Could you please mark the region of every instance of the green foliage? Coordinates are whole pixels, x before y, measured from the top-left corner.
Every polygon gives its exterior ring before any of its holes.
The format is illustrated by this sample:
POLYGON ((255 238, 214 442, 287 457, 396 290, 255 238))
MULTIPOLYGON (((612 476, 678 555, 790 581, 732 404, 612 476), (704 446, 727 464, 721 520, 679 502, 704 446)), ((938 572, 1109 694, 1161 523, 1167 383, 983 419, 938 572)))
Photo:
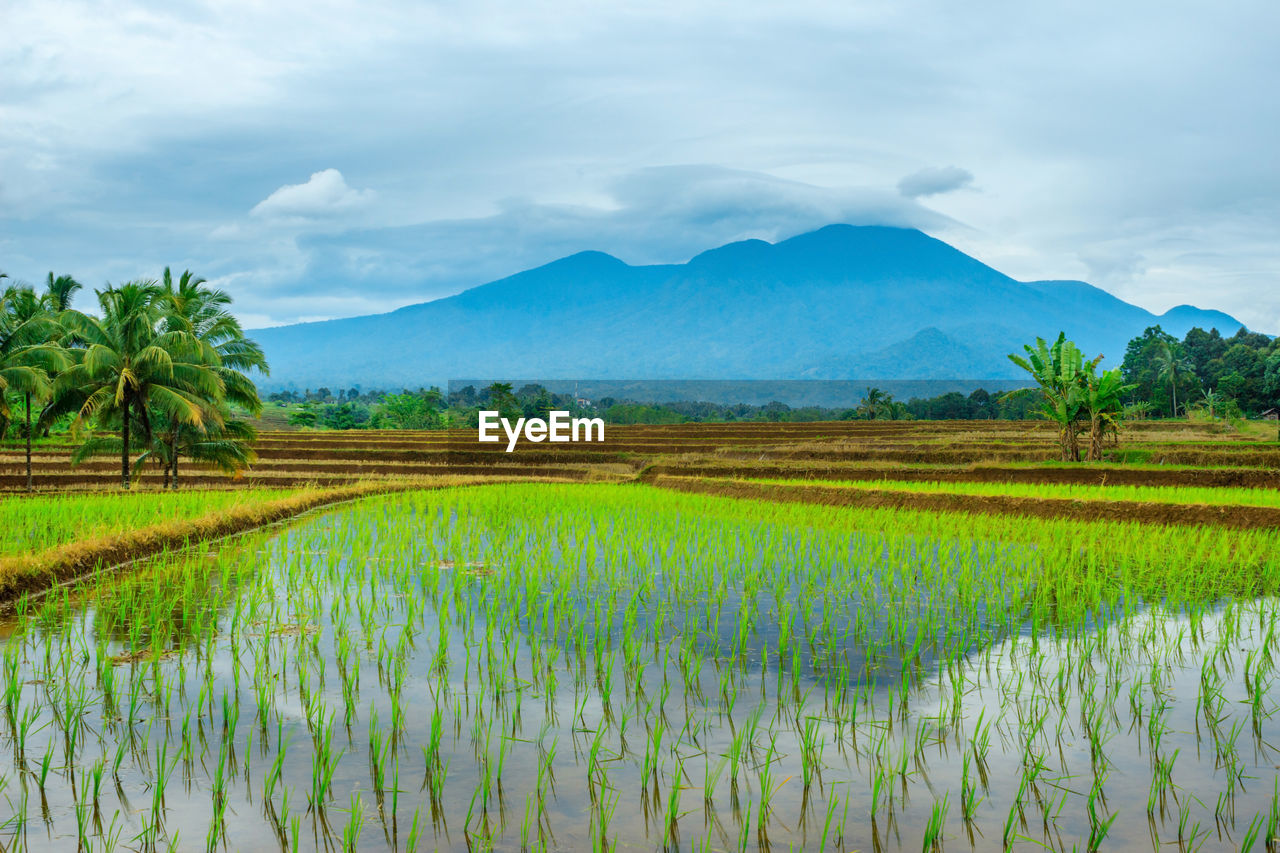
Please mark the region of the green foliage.
POLYGON ((1124 410, 1123 395, 1133 387, 1125 384, 1120 369, 1113 369, 1100 373, 1095 372, 1097 361, 1087 364, 1083 379, 1084 388, 1082 413, 1087 419, 1089 430, 1089 441, 1088 459, 1095 462, 1102 459, 1104 442, 1110 437, 1118 443, 1118 433, 1124 410))
MULTIPOLYGON (((256 388, 245 371, 268 369, 261 349, 244 335, 237 320, 229 313, 230 297, 186 271, 175 281, 166 267, 162 282, 134 281, 96 291, 99 315, 84 314, 69 307, 82 285, 70 276, 49 274, 43 295, 24 285, 6 289, 0 302, 0 437, 7 426, 14 396, 21 395, 27 437, 70 419, 74 430, 93 429, 74 456, 74 462, 103 453, 120 454, 122 485, 128 488, 135 465, 158 459, 176 483, 178 457, 183 455, 229 470, 238 470, 254 460, 248 444, 254 430, 233 417, 231 406, 256 415, 262 407, 256 388), (34 419, 36 403, 46 402, 34 419)), ((30 448, 28 444, 28 483, 30 487, 30 448)))
POLYGON ((1136 386, 1128 396, 1129 402, 1148 402, 1151 414, 1167 416, 1194 410, 1201 416, 1214 418, 1231 417, 1236 412, 1242 415, 1255 415, 1280 403, 1280 345, 1268 336, 1242 330, 1226 339, 1216 330, 1191 329, 1181 343, 1157 326, 1150 328, 1129 343, 1122 369, 1126 381, 1136 386))
POLYGON ((1039 387, 1041 408, 1039 412, 1041 416, 1057 424, 1063 461, 1079 461, 1078 424, 1084 402, 1083 377, 1083 357, 1075 344, 1065 339, 1065 333, 1060 333, 1054 344, 1048 345, 1043 338, 1037 338, 1035 347, 1025 346, 1026 358, 1010 353, 1009 359, 1030 374, 1039 387))
POLYGON ((51 377, 67 365, 67 355, 57 343, 63 332, 56 317, 32 289, 22 286, 11 286, 0 293, 0 423, 7 424, 10 416, 10 402, 15 395, 42 400, 52 392, 51 377))
POLYGON ((1118 435, 1118 427, 1123 411, 1122 394, 1133 386, 1125 385, 1120 369, 1096 372, 1102 356, 1087 361, 1073 342, 1067 340, 1062 332, 1051 346, 1038 337, 1035 347, 1025 346, 1026 358, 1010 354, 1011 361, 1028 372, 1037 383, 1040 396, 1040 414, 1058 425, 1062 461, 1080 461, 1079 434, 1082 428, 1087 429, 1089 439, 1088 460, 1101 460, 1104 441, 1109 437, 1118 435))
POLYGON ((445 426, 445 421, 441 413, 442 400, 439 392, 434 390, 426 394, 401 393, 384 395, 375 408, 371 425, 376 428, 413 430, 440 429, 445 426))
POLYGON ((906 420, 915 417, 910 410, 909 405, 893 399, 893 395, 874 387, 868 387, 862 400, 856 408, 841 413, 840 420, 906 420))
POLYGON ((338 404, 327 404, 320 407, 318 418, 318 424, 324 428, 334 430, 347 430, 368 428, 371 418, 371 414, 367 406, 353 402, 338 404))
POLYGON ((480 401, 483 407, 492 410, 497 410, 501 417, 514 420, 522 416, 521 407, 513 392, 513 386, 509 383, 495 382, 483 389, 480 401))
POLYGON ((1024 394, 993 394, 983 389, 978 389, 966 396, 958 392, 950 392, 928 399, 913 398, 906 403, 908 416, 922 420, 974 420, 995 419, 1018 420, 1033 417, 1036 403, 1032 396, 1024 394))

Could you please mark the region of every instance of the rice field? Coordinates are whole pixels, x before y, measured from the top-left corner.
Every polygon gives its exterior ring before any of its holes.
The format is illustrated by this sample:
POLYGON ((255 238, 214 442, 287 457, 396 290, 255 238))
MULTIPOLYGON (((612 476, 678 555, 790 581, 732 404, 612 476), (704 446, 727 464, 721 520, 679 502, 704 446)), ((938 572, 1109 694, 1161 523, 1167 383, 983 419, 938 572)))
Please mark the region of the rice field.
MULTIPOLYGON (((1263 488, 1168 486, 1098 485, 1071 483, 999 483, 895 480, 887 477, 883 479, 848 481, 824 481, 823 485, 850 489, 879 490, 983 496, 1000 496, 1087 501, 1117 501, 1151 503, 1276 507, 1280 507, 1280 490, 1263 488)), ((812 484, 810 480, 763 478, 759 482, 791 486, 812 484)))
POLYGON ((0 500, 0 557, 35 552, 73 541, 90 539, 172 521, 199 517, 249 503, 269 501, 295 494, 298 490, 258 489, 245 493, 205 490, 177 492, 138 492, 127 494, 86 494, 64 493, 42 494, 20 499, 0 500))
MULTIPOLYGON (((773 477, 860 478, 886 471, 936 471, 996 478, 1081 476, 1102 469, 1119 470, 1129 485, 1225 485, 1277 487, 1280 450, 1273 430, 1240 432, 1222 425, 1169 421, 1127 423, 1120 446, 1107 449, 1110 465, 1066 469, 1048 464, 1059 457, 1054 430, 1042 422, 960 421, 956 422, 866 422, 685 424, 666 426, 609 426, 605 441, 588 444, 524 444, 514 453, 475 441, 475 430, 432 431, 262 432, 254 445, 257 461, 237 478, 183 463, 181 481, 184 488, 280 488, 339 485, 374 478, 476 475, 628 479, 653 468, 668 473, 711 471, 718 467, 774 469, 773 477)), ((38 444, 31 463, 36 491, 111 489, 119 483, 119 460, 101 456, 72 467, 73 442, 65 435, 38 444)), ((26 489, 26 451, 18 442, 0 443, 0 492, 26 489)), ((142 488, 159 488, 163 476, 154 466, 142 469, 136 484, 142 488)))
POLYGON ((0 735, 9 747, 0 776, 0 842, 6 850, 934 850, 1261 849, 1280 839, 1276 673, 1280 532, 829 507, 683 494, 643 484, 526 484, 404 492, 308 515, 287 527, 162 554, 122 573, 91 575, 42 597, 21 597, 1 627, 0 735))

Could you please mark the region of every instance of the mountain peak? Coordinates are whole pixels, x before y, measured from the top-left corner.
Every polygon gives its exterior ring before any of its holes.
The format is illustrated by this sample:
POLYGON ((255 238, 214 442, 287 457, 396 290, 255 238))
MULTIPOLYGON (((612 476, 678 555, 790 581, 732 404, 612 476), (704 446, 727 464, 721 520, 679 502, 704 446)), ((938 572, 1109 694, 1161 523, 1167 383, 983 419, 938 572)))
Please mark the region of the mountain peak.
POLYGON ((1192 327, 1199 326, 1207 331, 1209 327, 1217 328, 1222 335, 1229 336, 1246 327, 1232 316, 1220 311, 1209 309, 1201 309, 1188 304, 1181 304, 1166 311, 1157 318, 1163 330, 1180 338, 1185 336, 1192 327))
POLYGON ((585 250, 555 260, 534 269, 548 270, 552 269, 559 270, 571 269, 578 270, 612 270, 629 265, 620 259, 605 252, 594 250, 585 250))
POLYGON ((774 243, 749 238, 702 253, 686 264, 632 266, 602 251, 581 252, 444 299, 390 314, 266 330, 256 334, 273 368, 269 387, 418 386, 462 376, 700 378, 957 378, 1005 375, 1016 370, 1004 356, 1028 341, 1065 331, 1086 353, 1106 352, 1114 365, 1129 339, 1158 322, 1180 338, 1192 324, 1235 332, 1227 315, 1180 306, 1160 317, 1081 282, 1017 282, 942 241, 914 229, 836 224, 774 243))
POLYGON ((766 261, 776 246, 760 239, 747 239, 726 244, 722 246, 702 252, 692 258, 687 264, 691 267, 705 267, 709 266, 722 267, 766 261))

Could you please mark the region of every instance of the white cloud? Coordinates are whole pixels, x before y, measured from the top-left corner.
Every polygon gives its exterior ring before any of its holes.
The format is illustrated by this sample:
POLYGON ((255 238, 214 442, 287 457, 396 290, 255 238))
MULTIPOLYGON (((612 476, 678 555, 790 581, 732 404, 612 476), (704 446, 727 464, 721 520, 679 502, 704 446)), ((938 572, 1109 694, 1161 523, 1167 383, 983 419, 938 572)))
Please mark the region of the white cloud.
POLYGON ((1065 0, 975 8, 945 0, 771 3, 755 0, 607 4, 578 0, 475 0, 471 2, 300 0, 162 3, 157 0, 4 0, 0 46, 0 266, 34 281, 56 267, 91 283, 151 274, 183 257, 206 276, 238 274, 236 298, 261 300, 253 312, 283 320, 300 314, 283 302, 277 315, 262 295, 342 296, 358 273, 363 293, 388 305, 417 299, 582 248, 603 248, 632 261, 677 258, 737 236, 781 236, 830 220, 914 223, 1018 278, 1086 277, 1145 307, 1187 300, 1229 311, 1257 327, 1279 332, 1280 160, 1273 155, 1280 119, 1266 86, 1280 75, 1280 5, 1270 0, 1182 4, 1174 15, 1162 0, 1065 0), (299 164, 338 165, 356 187, 337 174, 303 183, 299 164), (674 163, 717 164, 720 175, 647 168, 674 163), (315 269, 336 257, 351 274, 323 277, 315 269), (981 176, 982 192, 963 191, 971 174, 981 176))
POLYGON ((1078 253, 1078 257, 1088 268, 1091 282, 1100 285, 1113 284, 1117 281, 1128 281, 1146 274, 1146 257, 1131 246, 1103 244, 1084 247, 1078 253))
POLYGON ((371 190, 358 190, 348 186, 342 175, 337 169, 330 168, 312 174, 306 183, 280 187, 252 208, 249 215, 262 218, 307 218, 328 217, 348 213, 366 206, 373 200, 375 193, 371 190))
MULTIPOLYGON (((443 296, 584 250, 604 251, 632 264, 683 263, 700 252, 734 241, 753 238, 777 241, 833 223, 916 227, 930 231, 963 230, 962 225, 890 190, 860 187, 822 187, 754 172, 699 165, 644 168, 604 183, 607 190, 594 204, 552 204, 510 199, 489 216, 433 220, 409 225, 352 229, 342 232, 309 230, 292 241, 284 262, 290 266, 305 256, 306 272, 298 277, 309 295, 356 294, 378 312, 443 296)), ((278 290, 281 322, 295 318, 284 299, 290 289, 278 290)), ((264 279, 273 275, 269 267, 262 269, 264 279)))
POLYGON ((964 188, 973 182, 973 176, 968 170, 954 166, 925 168, 903 177, 897 184, 900 194, 908 198, 916 198, 942 194, 964 188))

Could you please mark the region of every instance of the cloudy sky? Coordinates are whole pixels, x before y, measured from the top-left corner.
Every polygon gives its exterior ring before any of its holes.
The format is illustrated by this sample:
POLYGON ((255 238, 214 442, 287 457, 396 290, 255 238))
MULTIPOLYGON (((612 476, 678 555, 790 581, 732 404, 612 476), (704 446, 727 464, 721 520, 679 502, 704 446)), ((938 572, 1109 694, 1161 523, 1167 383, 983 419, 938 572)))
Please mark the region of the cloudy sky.
POLYGON ((632 263, 684 261, 701 250, 746 236, 777 240, 832 222, 918 226, 1020 279, 1082 278, 1157 312, 1185 302, 1227 310, 1254 328, 1280 333, 1280 9, 1274 0, 1219 2, 827 2, 538 0, 183 2, 3 0, 0 14, 0 269, 28 281, 67 271, 91 285, 157 275, 164 265, 194 270, 231 291, 248 326, 375 312, 444 295, 583 249, 601 249, 632 263))

